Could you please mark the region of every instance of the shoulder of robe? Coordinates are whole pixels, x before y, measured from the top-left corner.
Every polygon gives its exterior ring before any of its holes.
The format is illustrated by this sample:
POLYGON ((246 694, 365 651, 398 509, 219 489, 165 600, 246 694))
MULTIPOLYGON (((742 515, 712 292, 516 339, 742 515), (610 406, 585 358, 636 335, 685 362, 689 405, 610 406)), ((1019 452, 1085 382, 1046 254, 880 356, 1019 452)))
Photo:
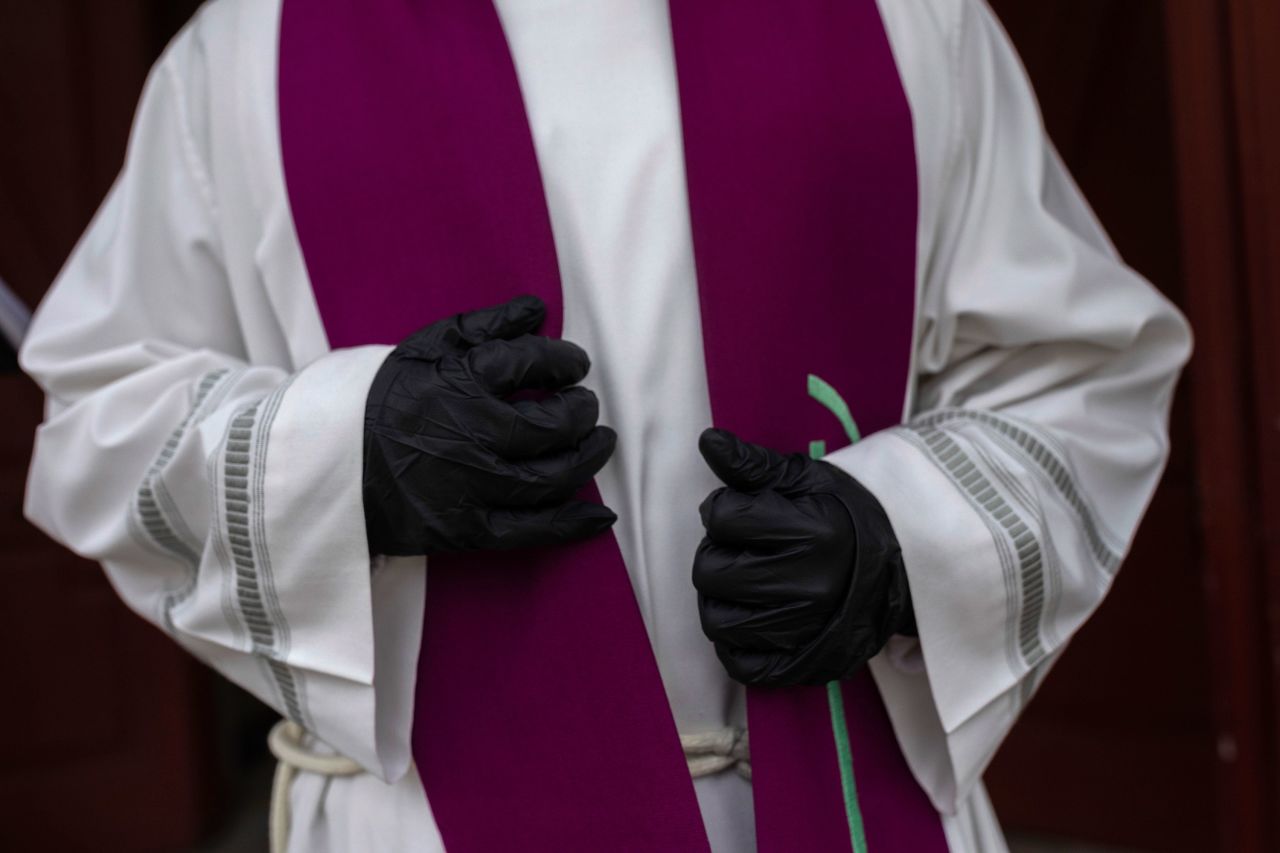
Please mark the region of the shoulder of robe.
POLYGON ((246 41, 251 42, 253 30, 266 30, 273 34, 277 31, 280 11, 283 0, 205 0, 175 37, 169 48, 190 49, 193 58, 206 62, 210 67, 224 66, 235 61, 246 41))
POLYGON ((226 67, 234 61, 235 50, 228 21, 238 0, 211 0, 203 4, 167 45, 152 71, 153 83, 172 102, 176 117, 195 150, 195 158, 206 173, 210 162, 211 136, 210 94, 211 68, 226 67))
POLYGON ((910 100, 918 131, 930 138, 949 139, 951 128, 957 80, 961 60, 962 36, 967 8, 976 0, 877 0, 899 72, 910 100))
POLYGON ((206 0, 169 43, 152 71, 148 95, 164 97, 187 138, 187 157, 218 197, 225 181, 244 179, 239 168, 226 169, 227 164, 243 160, 243 141, 259 137, 243 125, 253 109, 264 107, 262 93, 270 92, 273 104, 279 15, 283 0, 206 0))
POLYGON ((967 7, 982 0, 877 0, 896 53, 903 53, 908 44, 922 50, 919 59, 944 68, 949 60, 954 60, 967 7))
POLYGON ((209 162, 210 138, 218 130, 219 114, 232 99, 232 92, 247 84, 251 87, 271 85, 275 64, 274 50, 282 0, 206 0, 173 38, 157 63, 155 73, 168 73, 172 77, 189 131, 205 162, 209 162), (269 55, 257 56, 265 50, 269 55))

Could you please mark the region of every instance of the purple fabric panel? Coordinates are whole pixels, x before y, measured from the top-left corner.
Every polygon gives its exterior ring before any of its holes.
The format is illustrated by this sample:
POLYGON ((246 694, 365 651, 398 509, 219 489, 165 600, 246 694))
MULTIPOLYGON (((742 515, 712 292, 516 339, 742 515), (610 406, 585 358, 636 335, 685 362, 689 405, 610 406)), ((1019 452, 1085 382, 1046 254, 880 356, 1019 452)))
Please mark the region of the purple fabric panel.
MULTIPOLYGON (((768 0, 671 0, 695 253, 713 417, 717 425, 783 451, 804 452, 810 439, 825 439, 833 449, 847 443, 836 419, 807 395, 806 376, 813 372, 832 384, 848 402, 865 434, 899 423, 908 379, 914 310, 918 190, 910 111, 875 0, 828 0, 782 7, 768 0)), ((825 689, 804 688, 778 691, 751 690, 747 701, 760 851, 850 849, 825 689)), ((865 798, 864 817, 874 853, 946 851, 939 817, 916 785, 902 757, 869 673, 862 671, 846 689, 861 700, 846 708, 859 790, 914 790, 915 796, 865 798), (902 843, 918 827, 918 846, 902 843)))
POLYGON ((844 682, 842 692, 847 717, 851 721, 853 763, 856 770, 858 793, 869 851, 873 853, 941 853, 948 849, 939 816, 925 791, 919 786, 898 749, 889 718, 873 678, 867 675, 844 682))
POLYGON ((777 690, 749 689, 747 713, 752 765, 752 780, 758 850, 762 853, 781 853, 785 851, 848 851, 851 847, 826 689, 822 687, 799 687, 777 690))
MULTIPOLYGON (((291 0, 284 4, 280 69, 280 116, 285 172, 295 224, 326 331, 334 347, 394 341, 430 321, 527 292, 549 303, 547 334, 560 334, 563 298, 539 172, 514 69, 498 19, 490 3, 466 0, 291 0)), ((616 541, 611 535, 566 548, 507 555, 442 556, 430 560, 424 635, 419 664, 413 736, 414 757, 449 851, 626 849, 640 851, 697 851, 709 848, 668 703, 616 541)))

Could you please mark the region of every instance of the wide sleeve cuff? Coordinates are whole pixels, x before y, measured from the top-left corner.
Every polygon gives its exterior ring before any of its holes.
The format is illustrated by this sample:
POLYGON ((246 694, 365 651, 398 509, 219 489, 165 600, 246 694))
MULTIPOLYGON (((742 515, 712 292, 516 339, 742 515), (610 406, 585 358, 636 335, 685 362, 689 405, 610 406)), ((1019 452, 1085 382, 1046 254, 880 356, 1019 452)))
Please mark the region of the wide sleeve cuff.
POLYGON ((367 546, 362 499, 364 401, 368 388, 390 347, 373 346, 334 351, 308 366, 267 397, 234 413, 226 423, 222 450, 215 457, 216 530, 222 557, 235 580, 222 589, 223 604, 257 664, 258 677, 241 680, 265 693, 264 698, 324 742, 387 781, 397 779, 409 768, 414 677, 421 630, 425 578, 421 559, 372 560, 367 546))
POLYGON ((1000 553, 1001 538, 994 536, 983 514, 983 499, 990 501, 996 490, 974 470, 963 469, 967 462, 958 450, 946 459, 958 466, 954 476, 918 445, 915 434, 904 428, 879 433, 825 458, 862 482, 883 504, 902 546, 920 640, 898 637, 870 664, 905 756, 917 778, 940 810, 951 813, 978 781, 1016 714, 1010 700, 1027 668, 1019 665, 1016 652, 1010 648, 1010 586, 1019 583, 1006 572, 1010 555, 1000 553))

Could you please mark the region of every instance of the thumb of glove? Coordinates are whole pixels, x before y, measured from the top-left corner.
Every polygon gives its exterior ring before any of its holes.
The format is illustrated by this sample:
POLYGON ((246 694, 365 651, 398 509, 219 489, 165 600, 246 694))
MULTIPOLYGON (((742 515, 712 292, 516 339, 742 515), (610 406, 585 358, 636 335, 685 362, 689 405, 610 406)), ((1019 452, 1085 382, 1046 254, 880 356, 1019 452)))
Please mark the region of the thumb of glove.
POLYGON ((770 449, 743 441, 729 431, 715 428, 708 428, 700 435, 699 450, 714 474, 730 488, 747 493, 756 493, 778 485, 786 473, 787 463, 786 457, 770 449))

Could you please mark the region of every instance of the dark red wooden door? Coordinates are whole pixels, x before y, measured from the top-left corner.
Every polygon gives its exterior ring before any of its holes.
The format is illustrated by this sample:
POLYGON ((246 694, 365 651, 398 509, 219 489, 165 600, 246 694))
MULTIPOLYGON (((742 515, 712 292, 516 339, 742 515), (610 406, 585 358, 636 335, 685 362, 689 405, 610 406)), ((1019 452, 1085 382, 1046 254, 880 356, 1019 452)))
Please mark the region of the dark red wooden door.
POLYGON ((1275 535, 1280 526, 1275 431, 1280 421, 1280 351, 1275 334, 1280 266, 1280 54, 1280 7, 1271 0, 1038 0, 991 0, 1021 51, 1040 95, 1049 131, 1126 259, 1183 308, 1197 333, 1197 353, 1180 390, 1173 418, 1173 454, 1169 469, 1112 595, 1073 644, 998 756, 988 781, 1005 824, 1155 851, 1267 851, 1279 849, 1275 704, 1278 592, 1275 535))
MULTIPOLYGON (((201 668, 173 643, 124 608, 98 568, 51 542, 21 518, 22 495, 34 431, 41 418, 42 397, 32 382, 15 372, 0 374, 0 550, 0 670, 6 684, 0 704, 0 850, 170 851, 187 847, 201 831, 211 804, 210 680, 201 668)), ((38 302, 119 169, 132 113, 146 70, 189 3, 84 3, 73 0, 0 0, 0 274, 29 305, 38 302)))

